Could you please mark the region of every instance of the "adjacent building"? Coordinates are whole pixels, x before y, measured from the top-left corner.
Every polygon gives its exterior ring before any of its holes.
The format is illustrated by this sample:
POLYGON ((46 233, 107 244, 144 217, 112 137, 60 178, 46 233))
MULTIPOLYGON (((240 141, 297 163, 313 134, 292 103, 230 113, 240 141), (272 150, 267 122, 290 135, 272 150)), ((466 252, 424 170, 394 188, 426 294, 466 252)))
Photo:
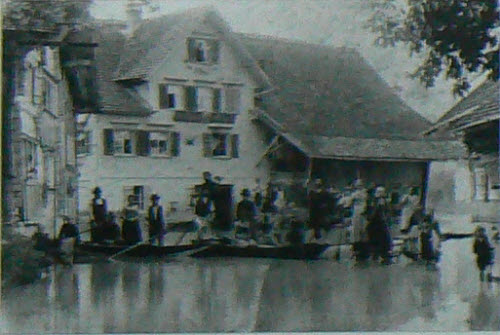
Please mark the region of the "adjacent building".
POLYGON ((29 29, 3 28, 3 35, 2 152, 2 222, 22 226, 46 226, 46 231, 54 234, 63 214, 75 218, 77 209, 77 173, 75 147, 76 130, 73 109, 73 99, 69 81, 62 64, 61 50, 68 39, 72 39, 70 48, 80 45, 75 39, 74 32, 68 27, 62 26, 56 29, 29 29))
MULTIPOLYGON (((125 33, 110 26, 97 30, 96 66, 98 105, 91 113, 79 115, 77 148, 80 175, 79 182, 80 210, 88 210, 93 188, 98 186, 102 188, 111 210, 122 209, 129 195, 133 195, 141 208, 145 208, 152 192, 159 194, 170 209, 187 208, 191 203, 204 170, 220 177, 228 192, 236 196, 242 188, 259 188, 270 182, 282 185, 290 201, 299 202, 307 179, 319 177, 341 189, 356 178, 388 187, 420 185, 424 196, 430 161, 458 158, 465 153, 459 142, 439 137, 423 138, 421 133, 432 125, 401 100, 354 49, 335 48, 267 37, 233 33, 217 13, 210 10, 196 9, 178 14, 142 21, 136 17, 129 20, 133 25, 125 33)), ((140 11, 128 11, 136 16, 140 11)))
POLYGON ((499 106, 499 85, 497 81, 486 80, 442 116, 427 132, 429 134, 448 131, 453 133, 463 140, 469 150, 469 155, 466 160, 459 161, 457 170, 462 172, 457 178, 457 185, 460 193, 457 199, 460 206, 468 209, 475 220, 490 220, 498 223, 500 219, 500 209, 499 205, 500 197, 499 164, 499 106))

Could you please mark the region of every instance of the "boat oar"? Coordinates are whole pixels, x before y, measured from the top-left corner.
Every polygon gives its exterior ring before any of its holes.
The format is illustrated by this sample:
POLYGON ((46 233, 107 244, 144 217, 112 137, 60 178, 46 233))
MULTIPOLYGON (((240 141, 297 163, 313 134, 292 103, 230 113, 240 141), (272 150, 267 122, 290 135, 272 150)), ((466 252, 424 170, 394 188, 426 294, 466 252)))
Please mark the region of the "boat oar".
POLYGON ((183 240, 186 235, 187 235, 188 231, 185 231, 180 237, 175 244, 175 246, 178 246, 181 241, 183 240))
POLYGON ((117 256, 125 253, 141 245, 145 244, 150 240, 145 240, 147 241, 141 241, 135 244, 120 251, 108 257, 107 260, 112 260, 117 256))

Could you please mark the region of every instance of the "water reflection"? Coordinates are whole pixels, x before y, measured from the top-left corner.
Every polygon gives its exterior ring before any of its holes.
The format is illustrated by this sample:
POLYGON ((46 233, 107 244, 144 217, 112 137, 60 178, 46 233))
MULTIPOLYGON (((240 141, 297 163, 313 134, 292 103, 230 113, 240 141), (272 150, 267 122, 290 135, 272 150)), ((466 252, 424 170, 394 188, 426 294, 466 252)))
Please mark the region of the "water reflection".
POLYGON ((492 289, 491 285, 481 285, 480 291, 477 297, 471 306, 470 325, 470 330, 483 330, 496 331, 500 330, 500 294, 498 294, 498 290, 492 289))
POLYGON ((204 260, 182 259, 164 263, 128 263, 122 262, 76 266, 71 269, 58 267, 49 279, 11 292, 4 297, 2 311, 11 332, 83 332, 165 332, 332 331, 396 330, 400 328, 415 330, 424 325, 428 330, 439 329, 445 317, 449 330, 468 319, 471 330, 500 330, 500 300, 498 283, 480 286, 477 280, 461 280, 463 273, 475 274, 474 259, 470 254, 469 241, 454 241, 444 245, 443 260, 438 270, 428 270, 420 265, 400 263, 392 266, 369 265, 363 268, 327 260, 313 262, 241 259, 220 259, 204 260), (455 306, 457 297, 469 312, 462 313, 450 312, 450 306, 455 306))

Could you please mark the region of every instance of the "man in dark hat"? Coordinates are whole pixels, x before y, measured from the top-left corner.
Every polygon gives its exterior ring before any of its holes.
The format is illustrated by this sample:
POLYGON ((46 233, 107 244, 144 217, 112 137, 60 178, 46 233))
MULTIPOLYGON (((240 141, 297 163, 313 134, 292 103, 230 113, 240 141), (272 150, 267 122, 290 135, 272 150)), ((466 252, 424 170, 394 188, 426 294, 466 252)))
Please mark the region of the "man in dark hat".
POLYGON ((97 242, 102 241, 102 229, 106 222, 107 216, 107 207, 106 200, 102 196, 102 191, 100 187, 97 187, 93 190, 94 196, 91 203, 92 210, 93 220, 91 235, 92 241, 97 242))
POLYGON ((159 203, 160 197, 156 194, 152 194, 150 199, 152 203, 148 211, 149 235, 151 245, 156 241, 160 247, 163 243, 163 237, 165 230, 165 226, 162 206, 159 203))
POLYGON ((207 171, 206 170, 203 174, 204 183, 201 186, 201 192, 205 191, 207 193, 210 200, 213 202, 216 191, 217 183, 213 181, 211 173, 207 171))
POLYGON ((254 203, 251 199, 251 192, 246 188, 241 191, 242 198, 244 199, 240 201, 237 206, 237 211, 236 215, 238 220, 243 223, 248 223, 249 227, 250 237, 252 239, 257 240, 257 228, 256 219, 257 211, 256 207, 254 203))

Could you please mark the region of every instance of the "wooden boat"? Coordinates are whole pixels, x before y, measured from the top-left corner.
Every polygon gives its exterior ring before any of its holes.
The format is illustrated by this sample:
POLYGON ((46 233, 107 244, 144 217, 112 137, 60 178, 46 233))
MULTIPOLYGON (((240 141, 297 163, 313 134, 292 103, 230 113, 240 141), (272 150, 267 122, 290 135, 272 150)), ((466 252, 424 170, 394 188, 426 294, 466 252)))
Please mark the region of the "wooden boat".
POLYGON ((243 246, 219 244, 211 245, 194 252, 189 256, 196 258, 213 257, 238 257, 261 258, 290 259, 318 259, 321 255, 331 245, 325 244, 308 243, 310 244, 281 246, 261 245, 243 246))
POLYGON ((140 244, 133 248, 129 245, 101 244, 85 242, 78 246, 77 245, 76 252, 77 258, 84 259, 99 256, 109 257, 130 248, 130 249, 121 255, 128 257, 161 257, 174 255, 183 253, 198 249, 202 249, 208 245, 209 241, 201 241, 201 242, 194 244, 175 245, 165 246, 158 246, 147 244, 140 244))

